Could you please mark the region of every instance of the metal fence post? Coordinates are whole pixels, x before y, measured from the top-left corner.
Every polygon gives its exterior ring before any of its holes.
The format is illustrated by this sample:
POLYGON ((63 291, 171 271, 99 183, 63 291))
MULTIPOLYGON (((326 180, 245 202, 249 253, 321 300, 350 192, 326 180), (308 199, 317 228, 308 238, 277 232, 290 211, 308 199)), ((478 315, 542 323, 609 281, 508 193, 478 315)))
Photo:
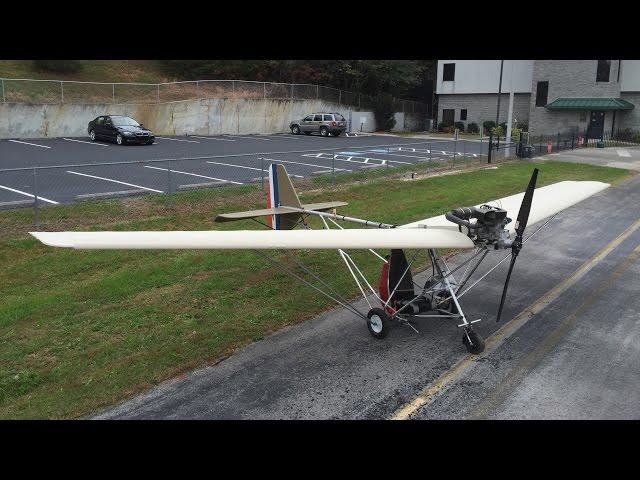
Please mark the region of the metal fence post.
POLYGON ((34 218, 36 230, 40 228, 39 202, 38 198, 37 175, 37 170, 34 166, 33 171, 33 176, 34 198, 34 218))
POLYGON ((335 158, 336 156, 335 151, 332 156, 332 180, 335 184, 335 158))
POLYGON ((64 82, 60 81, 61 93, 61 103, 64 103, 64 92, 63 83, 64 82))
POLYGON ((172 198, 172 174, 171 176, 172 170, 172 160, 168 158, 167 163, 167 172, 168 190, 167 188, 168 196, 168 203, 171 204, 172 198))
POLYGON ((492 156, 492 143, 493 133, 491 132, 489 133, 488 148, 488 164, 491 164, 492 156))
POLYGON ((479 156, 481 161, 481 157, 483 152, 483 139, 481 136, 480 141, 481 145, 479 146, 481 147, 480 150, 480 154, 479 156))

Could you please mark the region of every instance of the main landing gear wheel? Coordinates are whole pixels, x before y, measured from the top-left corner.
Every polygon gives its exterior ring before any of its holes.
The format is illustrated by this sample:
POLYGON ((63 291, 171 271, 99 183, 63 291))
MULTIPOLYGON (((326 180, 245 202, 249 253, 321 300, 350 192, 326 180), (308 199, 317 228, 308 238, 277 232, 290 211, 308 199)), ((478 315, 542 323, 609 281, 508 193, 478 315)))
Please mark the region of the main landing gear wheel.
POLYGON ((485 343, 481 336, 471 328, 466 328, 463 334, 462 341, 465 346, 470 353, 475 354, 479 354, 483 352, 485 348, 485 343))
POLYGON ((391 325, 391 319, 387 313, 381 308, 372 308, 367 315, 367 328, 372 336, 378 339, 384 338, 387 334, 391 325))
POLYGON ((295 125, 291 127, 291 132, 296 135, 300 134, 300 128, 296 125, 295 125))

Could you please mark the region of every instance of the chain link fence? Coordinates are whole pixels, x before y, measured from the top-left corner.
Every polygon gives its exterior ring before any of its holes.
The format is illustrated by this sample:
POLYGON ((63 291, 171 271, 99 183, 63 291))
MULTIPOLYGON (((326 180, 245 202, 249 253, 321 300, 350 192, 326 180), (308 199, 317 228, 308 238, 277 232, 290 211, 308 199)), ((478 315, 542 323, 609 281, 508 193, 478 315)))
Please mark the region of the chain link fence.
MULTIPOLYGON (((56 104, 66 103, 87 104, 151 104, 207 98, 297 99, 302 100, 316 99, 334 103, 348 105, 362 109, 371 109, 374 105, 374 97, 329 87, 316 85, 263 82, 236 80, 207 80, 161 83, 112 83, 0 78, 3 103, 56 104)), ((396 99, 396 107, 399 112, 412 113, 428 113, 427 105, 418 101, 396 99)))
MULTIPOLYGON (((268 187, 268 168, 271 163, 282 163, 287 169, 303 201, 339 198, 339 190, 350 184, 391 178, 406 182, 436 172, 478 167, 487 164, 487 142, 471 151, 469 142, 421 142, 349 148, 349 153, 339 149, 308 150, 262 154, 246 154, 128 162, 84 163, 46 167, 17 168, 0 170, 0 237, 25 233, 32 230, 57 231, 95 228, 145 230, 157 229, 157 219, 188 213, 202 218, 202 229, 212 228, 212 212, 265 208, 266 191, 268 187)), ((503 155, 498 158, 494 155, 493 163, 510 159, 503 155)))

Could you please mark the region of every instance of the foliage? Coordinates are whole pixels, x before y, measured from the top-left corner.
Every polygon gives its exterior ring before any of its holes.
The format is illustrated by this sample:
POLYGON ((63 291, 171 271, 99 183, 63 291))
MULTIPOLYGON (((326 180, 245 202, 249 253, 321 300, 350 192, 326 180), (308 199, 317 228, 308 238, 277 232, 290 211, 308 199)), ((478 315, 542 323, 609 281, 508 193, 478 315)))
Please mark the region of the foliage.
POLYGON ((396 122, 394 115, 396 108, 392 94, 383 94, 375 97, 373 107, 377 130, 382 131, 390 131, 395 126, 396 122))
POLYGON ((504 135, 503 127, 500 125, 495 127, 491 130, 491 133, 495 136, 500 137, 504 135))
POLYGON ((465 126, 463 122, 461 121, 457 121, 454 123, 454 127, 460 131, 460 132, 464 132, 465 130, 465 126))
POLYGON ((432 80, 435 72, 435 61, 381 60, 161 60, 159 64, 164 73, 176 79, 192 80, 199 79, 229 79, 297 83, 319 84, 373 96, 385 93, 398 97, 410 98, 429 103, 431 99, 432 80))
POLYGON ((467 125, 467 132, 470 133, 475 134, 479 133, 479 127, 477 123, 473 122, 472 122, 467 125))
POLYGON ((485 134, 489 134, 493 129, 496 125, 495 121, 487 120, 483 122, 483 127, 485 134))
POLYGON ((38 70, 66 74, 79 72, 83 67, 81 61, 77 60, 33 60, 34 69, 38 70))

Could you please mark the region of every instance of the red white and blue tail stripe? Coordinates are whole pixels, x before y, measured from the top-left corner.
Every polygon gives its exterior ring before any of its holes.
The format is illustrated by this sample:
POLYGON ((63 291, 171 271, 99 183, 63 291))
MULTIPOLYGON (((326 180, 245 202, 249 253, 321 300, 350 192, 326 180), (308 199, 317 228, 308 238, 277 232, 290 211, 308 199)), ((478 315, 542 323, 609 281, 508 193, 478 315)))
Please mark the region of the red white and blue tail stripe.
MULTIPOLYGON (((277 170, 277 164, 271 164, 269 168, 269 190, 267 198, 267 208, 276 208, 280 206, 278 175, 277 170)), ((267 217, 268 222, 272 229, 280 230, 280 215, 275 214, 267 217)))

